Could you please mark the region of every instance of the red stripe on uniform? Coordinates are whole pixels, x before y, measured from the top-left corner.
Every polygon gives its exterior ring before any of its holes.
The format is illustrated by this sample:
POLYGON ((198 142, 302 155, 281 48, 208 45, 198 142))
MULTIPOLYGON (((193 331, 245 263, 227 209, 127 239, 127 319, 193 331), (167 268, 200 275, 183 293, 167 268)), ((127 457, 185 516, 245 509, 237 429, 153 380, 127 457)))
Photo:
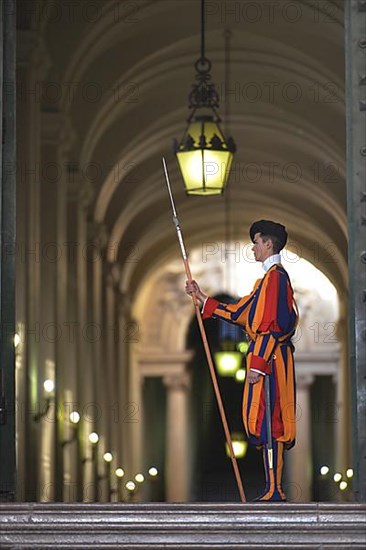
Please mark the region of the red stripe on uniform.
POLYGON ((260 402, 257 419, 256 430, 256 437, 259 437, 261 432, 262 426, 263 421, 265 413, 265 393, 264 386, 261 395, 260 402))
POLYGON ((253 355, 251 357, 250 365, 250 369, 254 368, 255 369, 267 374, 271 374, 271 367, 262 357, 253 355))
POLYGON ((276 332, 281 330, 277 323, 277 308, 279 296, 280 274, 277 270, 273 270, 269 275, 269 279, 266 286, 265 290, 266 294, 265 306, 261 323, 258 330, 261 332, 270 330, 276 332))
POLYGON ((291 312, 291 310, 293 306, 293 291, 290 285, 288 283, 287 288, 287 302, 288 308, 291 312))
POLYGON ((281 415, 281 411, 279 393, 278 381, 277 376, 275 377, 276 393, 275 391, 276 397, 272 418, 272 436, 276 439, 282 436, 284 432, 283 423, 281 415))
POLYGON ((220 303, 220 302, 213 298, 209 297, 206 302, 202 316, 203 319, 210 318, 220 303))

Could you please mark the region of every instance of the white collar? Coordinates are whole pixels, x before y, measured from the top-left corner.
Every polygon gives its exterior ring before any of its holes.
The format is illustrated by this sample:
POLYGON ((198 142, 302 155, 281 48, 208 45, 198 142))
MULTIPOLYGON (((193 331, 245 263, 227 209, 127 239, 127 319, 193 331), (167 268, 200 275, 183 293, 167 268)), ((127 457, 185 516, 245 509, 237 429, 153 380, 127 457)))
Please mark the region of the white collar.
POLYGON ((266 259, 262 264, 262 268, 267 272, 274 264, 281 263, 281 255, 279 254, 274 254, 266 259))

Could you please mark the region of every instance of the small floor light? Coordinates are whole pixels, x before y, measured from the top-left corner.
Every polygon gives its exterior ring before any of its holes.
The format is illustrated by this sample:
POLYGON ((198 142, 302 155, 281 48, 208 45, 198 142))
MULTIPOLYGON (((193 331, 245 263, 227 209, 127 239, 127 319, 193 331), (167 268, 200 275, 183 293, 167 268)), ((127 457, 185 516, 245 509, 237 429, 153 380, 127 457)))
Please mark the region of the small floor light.
POLYGON ((109 463, 113 460, 113 456, 112 453, 108 452, 105 452, 103 456, 103 458, 105 461, 105 462, 109 463))
POLYGON ((80 420, 80 414, 76 411, 72 411, 69 416, 69 419, 72 424, 78 424, 80 420))
POLYGON ((53 393, 54 389, 55 389, 55 385, 54 381, 50 379, 46 379, 43 384, 44 389, 47 394, 49 394, 53 393))
POLYGON ((136 484, 131 480, 127 482, 125 486, 127 490, 131 493, 135 491, 136 489, 136 484))
POLYGON ((94 444, 98 443, 99 439, 99 437, 97 433, 95 432, 91 432, 93 433, 90 433, 88 438, 91 443, 94 444))

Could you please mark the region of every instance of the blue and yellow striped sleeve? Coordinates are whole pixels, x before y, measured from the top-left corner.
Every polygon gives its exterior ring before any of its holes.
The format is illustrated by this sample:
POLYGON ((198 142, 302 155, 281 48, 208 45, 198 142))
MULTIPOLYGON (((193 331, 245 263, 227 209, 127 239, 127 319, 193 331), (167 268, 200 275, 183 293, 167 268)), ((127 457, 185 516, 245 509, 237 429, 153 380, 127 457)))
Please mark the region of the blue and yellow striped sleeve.
POLYGON ((202 314, 203 320, 212 317, 218 318, 237 325, 245 326, 247 317, 247 310, 248 306, 252 300, 257 287, 261 280, 258 280, 251 294, 243 297, 237 302, 228 304, 222 303, 215 299, 210 297, 205 302, 202 314))

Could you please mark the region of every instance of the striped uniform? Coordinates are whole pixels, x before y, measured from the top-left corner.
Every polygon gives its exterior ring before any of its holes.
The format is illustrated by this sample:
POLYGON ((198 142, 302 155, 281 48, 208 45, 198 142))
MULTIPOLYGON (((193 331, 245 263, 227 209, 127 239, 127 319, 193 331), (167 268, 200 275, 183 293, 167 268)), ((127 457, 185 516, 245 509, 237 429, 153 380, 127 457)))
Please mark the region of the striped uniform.
MULTIPOLYGON (((223 304, 212 298, 207 299, 203 312, 203 318, 216 317, 242 326, 250 339, 247 357, 247 370, 253 369, 269 376, 270 384, 273 446, 275 462, 279 464, 282 473, 282 447, 290 448, 294 445, 296 433, 295 412, 296 406, 294 364, 293 353, 294 347, 290 340, 296 329, 298 318, 298 313, 289 277, 282 264, 273 264, 262 279, 257 280, 251 294, 232 304, 223 304), (281 452, 277 455, 278 448, 281 452)), ((253 385, 245 381, 243 401, 243 421, 249 441, 258 446, 268 445, 266 422, 264 376, 261 376, 259 381, 253 385)), ((284 494, 277 500, 284 500, 284 494)), ((266 478, 270 477, 266 468, 266 478)))

